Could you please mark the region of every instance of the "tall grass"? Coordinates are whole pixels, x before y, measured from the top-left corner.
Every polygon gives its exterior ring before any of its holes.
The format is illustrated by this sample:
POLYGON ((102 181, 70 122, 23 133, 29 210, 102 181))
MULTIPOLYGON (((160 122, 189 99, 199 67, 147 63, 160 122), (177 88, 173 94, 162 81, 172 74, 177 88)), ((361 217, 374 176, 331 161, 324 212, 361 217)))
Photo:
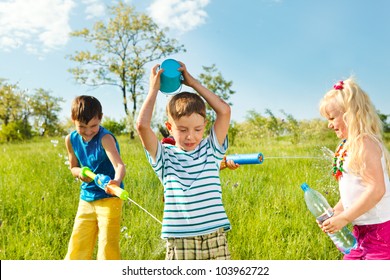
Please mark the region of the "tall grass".
MULTIPOLYGON (((321 232, 305 205, 300 185, 305 182, 325 195, 332 205, 338 201, 337 183, 331 178, 330 171, 331 160, 328 156, 324 156, 321 148, 325 146, 332 150, 336 145, 337 139, 325 143, 310 141, 303 144, 293 145, 286 139, 271 140, 267 139, 237 139, 235 145, 229 148, 229 153, 245 153, 262 152, 265 157, 263 164, 242 166, 235 171, 227 170, 220 171, 223 188, 223 200, 233 228, 228 234, 228 240, 233 259, 296 260, 318 259, 325 260, 339 259, 342 257, 329 238, 321 232), (309 156, 317 158, 305 158, 309 156)), ((72 177, 66 162, 66 152, 63 138, 56 147, 48 138, 24 143, 6 144, 0 145, 1 156, 0 165, 0 259, 25 260, 55 260, 64 258, 72 229, 79 198, 79 182, 72 177)), ((131 198, 161 220, 163 209, 163 193, 162 186, 149 165, 139 141, 119 137, 122 155, 127 167, 125 186, 131 198)), ((151 260, 165 259, 165 243, 160 237, 160 224, 146 214, 134 204, 126 202, 123 208, 121 231, 121 250, 123 259, 151 260)))

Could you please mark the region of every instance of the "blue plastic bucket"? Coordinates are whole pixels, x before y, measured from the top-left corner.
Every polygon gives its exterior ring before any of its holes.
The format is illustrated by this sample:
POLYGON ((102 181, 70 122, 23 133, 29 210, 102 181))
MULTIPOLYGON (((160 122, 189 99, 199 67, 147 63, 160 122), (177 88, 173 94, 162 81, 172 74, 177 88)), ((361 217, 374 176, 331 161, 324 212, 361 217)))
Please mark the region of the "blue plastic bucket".
POLYGON ((176 70, 182 66, 175 60, 173 59, 167 59, 162 62, 161 67, 161 68, 165 70, 162 72, 160 82, 160 90, 162 93, 169 94, 174 94, 178 92, 178 91, 181 87, 183 78, 181 72, 176 70))

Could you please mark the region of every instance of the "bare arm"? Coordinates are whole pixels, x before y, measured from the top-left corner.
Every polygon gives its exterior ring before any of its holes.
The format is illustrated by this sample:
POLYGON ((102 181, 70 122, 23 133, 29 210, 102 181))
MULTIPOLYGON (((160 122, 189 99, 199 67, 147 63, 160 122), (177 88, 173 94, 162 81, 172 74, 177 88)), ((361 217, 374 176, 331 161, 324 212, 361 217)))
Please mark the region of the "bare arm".
POLYGON ((179 69, 182 73, 184 78, 184 84, 192 88, 201 95, 212 108, 216 113, 216 119, 214 124, 214 128, 219 144, 222 145, 226 137, 230 125, 231 109, 229 105, 223 100, 218 96, 205 87, 198 81, 190 75, 186 68, 185 63, 179 62, 181 66, 179 69))
POLYGON ((115 170, 115 177, 109 182, 118 186, 119 186, 123 179, 126 173, 126 169, 124 164, 117 149, 115 141, 113 136, 109 134, 107 134, 103 136, 102 141, 103 148, 105 149, 107 155, 113 166, 115 170))
POLYGON ((383 170, 381 162, 382 151, 377 142, 367 138, 363 141, 364 149, 363 157, 366 164, 366 168, 362 177, 364 183, 366 188, 359 198, 349 208, 338 215, 324 222, 324 229, 332 232, 337 231, 350 222, 354 220, 374 207, 382 198, 385 193, 385 186, 383 170))
POLYGON ((90 178, 86 177, 84 177, 81 173, 81 168, 80 168, 78 160, 74 152, 70 139, 70 135, 67 135, 65 139, 65 143, 68 155, 68 158, 71 172, 73 176, 78 178, 83 181, 88 182, 92 181, 91 180, 90 178))
POLYGON ((344 209, 341 201, 340 199, 336 205, 335 205, 333 209, 334 211, 334 215, 336 216, 342 212, 344 211, 344 209))
POLYGON ((153 131, 151 127, 151 121, 154 108, 159 88, 160 88, 160 76, 163 70, 161 69, 156 72, 157 68, 160 65, 155 65, 151 70, 149 86, 149 91, 147 96, 141 108, 137 121, 136 128, 141 140, 144 147, 147 150, 154 161, 156 156, 158 145, 158 141, 157 137, 153 131))
POLYGON ((360 197, 350 208, 343 213, 346 219, 350 222, 363 214, 375 206, 382 198, 385 193, 385 184, 382 164, 381 163, 382 152, 381 148, 378 143, 366 138, 363 143, 364 147, 364 152, 363 157, 366 164, 366 168, 362 177, 367 190, 363 193, 360 197))

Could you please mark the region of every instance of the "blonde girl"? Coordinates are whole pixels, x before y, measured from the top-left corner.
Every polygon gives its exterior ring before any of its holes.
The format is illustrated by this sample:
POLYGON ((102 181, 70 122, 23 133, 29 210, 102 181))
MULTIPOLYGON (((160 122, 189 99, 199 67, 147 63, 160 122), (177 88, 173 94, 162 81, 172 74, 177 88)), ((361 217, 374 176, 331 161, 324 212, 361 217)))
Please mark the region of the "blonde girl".
POLYGON ((369 97, 351 77, 334 85, 332 89, 326 93, 320 103, 320 112, 328 121, 328 127, 334 130, 337 136, 341 141, 336 151, 333 163, 333 174, 339 183, 340 199, 334 208, 335 215, 321 225, 323 232, 335 233, 350 222, 354 225, 353 232, 358 242, 357 248, 352 250, 350 254, 344 256, 344 259, 390 259, 390 183, 389 179, 390 169, 390 155, 383 142, 382 135, 382 123, 369 97))

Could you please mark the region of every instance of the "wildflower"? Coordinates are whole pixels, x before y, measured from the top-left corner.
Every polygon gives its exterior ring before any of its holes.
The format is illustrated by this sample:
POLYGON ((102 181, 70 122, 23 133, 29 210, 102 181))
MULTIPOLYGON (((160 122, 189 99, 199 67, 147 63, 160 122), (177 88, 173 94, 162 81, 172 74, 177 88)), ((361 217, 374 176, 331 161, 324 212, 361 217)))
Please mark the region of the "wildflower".
POLYGON ((57 146, 59 141, 57 140, 51 140, 51 142, 55 148, 57 146))

